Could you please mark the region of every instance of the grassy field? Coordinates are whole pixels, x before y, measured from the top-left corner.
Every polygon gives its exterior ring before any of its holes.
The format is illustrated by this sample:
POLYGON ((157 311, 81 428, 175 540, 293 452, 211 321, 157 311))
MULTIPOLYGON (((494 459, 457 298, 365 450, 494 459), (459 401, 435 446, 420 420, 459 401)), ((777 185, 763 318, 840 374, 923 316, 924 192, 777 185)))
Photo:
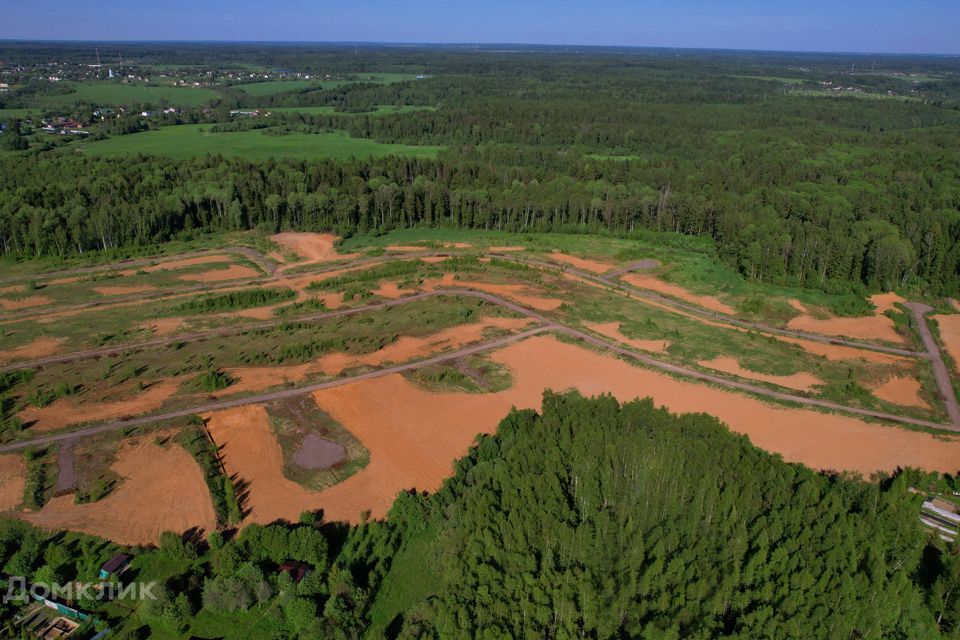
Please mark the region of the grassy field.
POLYGON ((32 110, 28 109, 19 109, 12 108, 8 109, 0 109, 0 121, 5 121, 10 118, 22 118, 26 116, 32 110))
POLYGON ((217 92, 206 88, 188 87, 131 85, 112 82, 83 82, 70 84, 76 90, 69 94, 54 96, 43 96, 38 99, 38 106, 48 106, 56 107, 81 102, 89 102, 105 106, 147 104, 158 106, 175 106, 192 107, 199 106, 218 96, 217 92))
POLYGON ((272 112, 283 113, 302 113, 310 115, 372 115, 376 116, 426 111, 435 111, 436 107, 428 106, 404 105, 378 105, 375 110, 367 112, 356 113, 350 112, 341 112, 335 111, 334 107, 330 106, 288 107, 280 107, 268 109, 272 112))
POLYGON ((256 160, 272 158, 325 159, 367 158, 400 155, 423 157, 435 157, 441 147, 378 143, 369 139, 353 138, 342 132, 323 134, 293 134, 277 136, 265 134, 263 130, 217 133, 209 133, 209 125, 180 125, 77 145, 85 153, 104 156, 118 156, 141 153, 151 155, 160 155, 178 159, 213 154, 256 160))

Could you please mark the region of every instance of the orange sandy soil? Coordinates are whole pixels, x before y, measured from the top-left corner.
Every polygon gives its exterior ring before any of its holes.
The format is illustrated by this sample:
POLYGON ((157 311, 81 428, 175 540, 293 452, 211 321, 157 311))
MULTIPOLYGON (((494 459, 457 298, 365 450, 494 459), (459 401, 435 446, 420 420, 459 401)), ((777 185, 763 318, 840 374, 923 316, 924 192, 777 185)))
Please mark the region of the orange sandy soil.
POLYGON ((17 285, 13 285, 2 287, 0 287, 0 295, 14 293, 22 293, 26 291, 26 285, 19 284, 17 285))
POLYGON ((75 505, 73 495, 56 497, 45 505, 40 512, 20 514, 22 518, 36 525, 50 529, 67 529, 104 537, 122 544, 135 545, 155 544, 162 531, 173 531, 180 534, 195 528, 210 532, 217 525, 210 495, 201 470, 189 453, 177 444, 159 446, 153 442, 157 433, 122 443, 112 469, 123 478, 118 487, 101 501, 84 505, 75 505))
POLYGON ((181 275, 177 278, 184 281, 200 282, 204 283, 225 281, 246 278, 251 278, 260 275, 258 271, 250 267, 243 265, 232 265, 226 269, 220 269, 198 273, 181 275))
POLYGON ((565 263, 580 269, 600 274, 610 270, 614 265, 577 257, 559 252, 549 253, 549 257, 555 261, 565 263))
POLYGON ((945 315, 945 314, 931 316, 937 322, 940 338, 947 353, 953 361, 955 372, 960 373, 960 335, 960 315, 956 314, 945 315))
POLYGON ((489 251, 494 252, 505 252, 524 251, 526 247, 520 246, 493 246, 489 247, 489 251))
POLYGON ((917 379, 907 376, 894 376, 877 386, 871 387, 871 392, 878 398, 898 405, 928 409, 930 405, 920 396, 921 386, 917 379))
POLYGON ((864 360, 864 361, 905 366, 910 365, 911 359, 901 356, 844 346, 822 343, 805 339, 774 335, 777 340, 798 345, 809 353, 822 356, 832 361, 864 360))
POLYGON ((372 291, 374 295, 390 299, 396 299, 409 294, 415 293, 415 291, 410 289, 401 289, 396 282, 388 281, 379 284, 378 288, 372 291))
POLYGON ((46 336, 42 336, 34 339, 31 343, 3 351, 0 351, 0 362, 7 362, 15 360, 30 360, 45 357, 56 353, 62 341, 61 339, 46 336))
POLYGON ((620 322, 595 323, 597 322, 584 322, 586 327, 595 332, 640 350, 656 353, 663 353, 668 349, 671 343, 666 340, 654 340, 634 339, 626 336, 620 331, 620 322))
POLYGON ((448 273, 443 275, 441 279, 426 280, 423 284, 423 289, 427 291, 433 291, 439 288, 450 287, 461 288, 470 288, 500 296, 513 299, 534 309, 542 311, 549 311, 558 308, 562 303, 560 299, 537 296, 530 293, 531 289, 525 285, 515 284, 499 284, 462 280, 456 280, 453 275, 448 273))
POLYGON ((23 499, 26 479, 26 466, 24 456, 19 454, 0 455, 0 513, 16 509, 23 499))
POLYGON ((156 287, 149 285, 141 285, 139 286, 119 286, 97 287, 94 289, 98 294, 107 296, 118 295, 132 294, 157 290, 156 287))
POLYGON ((711 369, 731 374, 747 379, 771 383, 776 385, 801 391, 811 391, 815 386, 823 384, 822 380, 807 372, 800 372, 787 376, 769 375, 756 372, 743 368, 735 357, 721 356, 708 361, 699 361, 698 365, 711 369))
MULTIPOLYGON (((292 500, 281 508, 290 519, 306 508, 323 508, 329 519, 357 522, 361 512, 370 509, 374 517, 383 517, 398 492, 405 489, 435 490, 451 472, 451 462, 464 455, 478 433, 491 433, 510 408, 539 408, 543 389, 565 390, 573 387, 588 395, 610 392, 623 401, 646 395, 676 412, 704 412, 713 414, 760 447, 816 469, 849 470, 865 474, 907 466, 952 473, 960 467, 960 439, 872 424, 850 417, 776 406, 751 397, 679 380, 546 336, 531 338, 498 351, 491 358, 513 370, 513 388, 493 394, 435 393, 421 389, 398 374, 315 392, 318 404, 355 435, 370 452, 370 465, 342 483, 309 497, 309 504, 292 500)), ((252 479, 253 473, 237 468, 243 478, 252 479)), ((261 463, 251 460, 253 470, 261 463)))
POLYGON ((52 301, 48 298, 44 296, 32 296, 15 300, 4 299, 0 299, 0 308, 6 311, 16 310, 44 305, 51 303, 52 301))
POLYGON ((389 245, 385 248, 387 251, 400 252, 407 252, 424 251, 426 247, 414 245, 389 245))
POLYGON ((378 367, 390 362, 397 363, 409 361, 446 350, 456 349, 483 339, 485 331, 491 328, 518 330, 530 325, 530 320, 523 318, 489 317, 477 322, 453 327, 422 337, 403 336, 383 348, 368 354, 357 356, 337 352, 326 355, 312 362, 298 365, 255 367, 240 367, 227 369, 227 373, 238 381, 217 395, 256 392, 279 384, 300 382, 310 374, 320 372, 328 376, 340 375, 344 370, 360 366, 378 367))
MULTIPOLYGON (((425 263, 437 263, 445 261, 449 259, 447 256, 427 256, 419 259, 425 263)), ((486 261, 490 261, 487 258, 486 261)), ((484 258, 480 260, 485 260, 484 258)))
POLYGON ((301 232, 283 232, 269 237, 272 241, 294 252, 306 261, 297 264, 319 263, 351 258, 360 256, 356 253, 346 254, 339 254, 334 246, 339 237, 332 234, 328 234, 301 232))
POLYGON ((49 286, 62 285, 72 284, 80 281, 82 277, 76 276, 69 277, 65 277, 47 281, 44 283, 49 286))
POLYGON ((635 273, 627 273, 621 279, 625 282, 636 287, 649 290, 666 295, 701 306, 710 310, 729 315, 734 315, 737 310, 712 296, 694 294, 681 287, 662 280, 652 275, 635 273))
POLYGON ((164 336, 172 334, 182 327, 186 323, 186 318, 176 317, 169 318, 158 318, 139 325, 143 328, 147 329, 157 336, 164 336))
POLYGON ((218 263, 232 263, 236 260, 232 255, 226 254, 218 254, 214 255, 209 255, 166 261, 150 266, 134 269, 128 269, 120 272, 120 276, 128 276, 137 274, 139 272, 153 273, 159 271, 176 270, 198 265, 218 263))
POLYGON ((18 417, 26 423, 31 423, 28 428, 30 432, 44 432, 79 423, 103 421, 144 414, 160 408, 177 390, 184 378, 162 380, 155 383, 142 392, 136 393, 134 398, 110 402, 100 402, 78 403, 70 397, 60 398, 43 408, 29 406, 18 412, 18 417))
POLYGON ((472 243, 466 242, 447 242, 442 244, 443 247, 448 248, 453 248, 464 249, 473 247, 472 243))
MULTIPOLYGON (((844 336, 857 339, 870 340, 881 340, 894 343, 904 343, 905 339, 896 332, 893 320, 882 314, 887 310, 893 308, 893 303, 905 301, 894 293, 873 295, 870 299, 877 308, 874 315, 862 317, 838 317, 822 319, 814 317, 807 312, 790 320, 787 325, 790 329, 835 336, 844 336)), ((797 304, 792 306, 799 308, 797 304)))

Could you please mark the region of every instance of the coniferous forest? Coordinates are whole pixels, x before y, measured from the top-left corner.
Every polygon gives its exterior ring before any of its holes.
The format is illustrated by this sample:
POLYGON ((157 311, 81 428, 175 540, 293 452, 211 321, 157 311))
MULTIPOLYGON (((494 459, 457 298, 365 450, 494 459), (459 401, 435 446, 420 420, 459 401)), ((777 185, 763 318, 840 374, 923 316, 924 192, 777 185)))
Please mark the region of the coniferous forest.
MULTIPOLYGON (((96 138, 185 123, 208 123, 215 132, 261 128, 273 135, 340 131, 379 142, 442 146, 438 159, 391 158, 345 161, 271 160, 253 162, 214 156, 175 161, 161 156, 102 158, 75 152, 77 143, 31 142, 27 150, 0 152, 0 252, 9 259, 156 244, 190 231, 254 228, 353 231, 388 230, 416 226, 622 234, 646 228, 709 238, 719 258, 754 280, 834 290, 859 282, 873 289, 909 286, 935 295, 956 293, 960 284, 960 156, 960 84, 954 59, 640 50, 496 50, 353 48, 129 46, 126 56, 220 67, 238 58, 326 74, 381 70, 422 74, 421 79, 385 84, 357 81, 321 89, 302 88, 255 96, 226 84, 208 105, 145 118, 134 112, 91 127, 96 138), (231 108, 285 109, 257 119, 230 117, 231 108), (425 107, 419 111, 377 115, 365 112, 379 104, 425 107), (923 65, 933 77, 920 84, 902 71, 923 65), (289 112, 289 108, 328 107, 326 112, 289 112), (886 73, 857 72, 871 65, 886 73)), ((49 56, 81 60, 89 53, 69 45, 34 45, 0 49, 1 57, 29 61, 49 56)), ((37 105, 62 86, 33 82, 0 97, 0 109, 37 105)), ((3 135, 7 148, 23 148, 26 137, 3 135)), ((73 107, 80 112, 96 105, 80 101, 73 107)))

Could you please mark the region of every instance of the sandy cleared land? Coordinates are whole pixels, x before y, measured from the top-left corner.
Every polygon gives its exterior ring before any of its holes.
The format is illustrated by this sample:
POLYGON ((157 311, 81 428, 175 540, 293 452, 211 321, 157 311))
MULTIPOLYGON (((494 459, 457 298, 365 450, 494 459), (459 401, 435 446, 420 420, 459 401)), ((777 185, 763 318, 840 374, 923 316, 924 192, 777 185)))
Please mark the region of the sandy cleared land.
POLYGON ((162 447, 154 443, 155 434, 126 442, 121 445, 116 461, 111 468, 124 479, 113 492, 98 502, 84 505, 75 505, 73 494, 54 498, 38 513, 22 514, 23 518, 39 526, 51 529, 67 529, 104 537, 123 544, 138 545, 154 544, 162 531, 173 531, 180 534, 195 528, 210 532, 217 525, 211 499, 200 468, 186 450, 172 442, 162 447))
POLYGON ((295 521, 301 512, 316 509, 320 504, 321 492, 310 491, 284 476, 282 451, 271 427, 266 410, 261 406, 245 406, 208 415, 207 427, 214 441, 220 449, 227 474, 247 486, 247 494, 243 507, 247 513, 242 524, 258 523, 265 524, 281 519, 295 521))
POLYGON ((898 295, 892 294, 875 294, 870 299, 877 308, 874 315, 861 317, 835 317, 823 319, 814 317, 808 313, 793 318, 787 323, 788 328, 806 332, 837 336, 844 336, 857 339, 868 340, 879 340, 901 344, 905 343, 905 339, 896 332, 893 320, 882 313, 887 310, 893 308, 894 303, 904 301, 898 295))
POLYGON ((390 281, 379 283, 379 287, 371 292, 377 296, 389 299, 397 299, 403 296, 415 293, 415 291, 410 289, 401 289, 396 282, 390 281))
POLYGON ((714 370, 735 375, 742 378, 769 383, 784 387, 806 392, 823 383, 818 377, 806 372, 799 372, 795 374, 783 376, 758 373, 742 367, 735 357, 721 356, 708 361, 699 361, 698 365, 714 370))
POLYGON ((228 254, 217 254, 215 255, 206 255, 161 262, 155 265, 134 269, 130 269, 119 272, 121 276, 128 276, 137 274, 139 272, 151 273, 159 271, 177 270, 198 265, 221 263, 234 263, 235 257, 228 254))
POLYGON ((28 427, 31 432, 41 433, 75 424, 116 419, 143 414, 159 409, 167 399, 175 393, 183 378, 158 381, 142 392, 136 393, 132 399, 98 403, 94 402, 80 403, 69 397, 63 397, 42 408, 28 406, 19 412, 18 416, 28 427))
POLYGON ((655 353, 662 353, 666 351, 670 345, 670 341, 664 340, 656 340, 634 339, 626 336, 620 331, 620 322, 609 322, 605 323, 585 322, 586 327, 595 332, 640 350, 655 353))
POLYGON ((185 322, 185 318, 177 317, 169 318, 158 318, 140 325, 142 327, 147 329, 157 336, 164 336, 169 335, 175 332, 183 326, 185 322))
POLYGON ((6 311, 10 311, 50 304, 52 300, 44 296, 37 295, 14 300, 6 299, 0 299, 0 308, 6 311))
POLYGON ((437 263, 444 262, 450 258, 446 256, 426 256, 419 259, 425 263, 437 263))
POLYGON ((515 300, 534 309, 542 311, 550 311, 559 307, 562 303, 560 299, 538 296, 532 293, 530 287, 518 284, 499 284, 462 280, 456 280, 452 274, 446 274, 440 279, 427 280, 423 284, 423 290, 432 292, 438 288, 449 287, 463 287, 470 288, 515 300))
POLYGON ((776 339, 789 343, 798 345, 809 353, 822 356, 831 361, 842 361, 861 360, 878 363, 906 366, 910 364, 911 360, 905 357, 891 354, 824 343, 792 337, 775 335, 776 339))
POLYGON ((953 361, 955 373, 960 373, 957 368, 960 368, 960 314, 952 314, 948 315, 942 314, 932 316, 932 319, 937 323, 941 340, 947 353, 953 361))
POLYGON ((385 249, 392 252, 409 252, 424 251, 426 247, 414 245, 388 245, 385 249))
POLYGON ((141 285, 139 286, 107 286, 93 288, 97 293, 105 296, 124 295, 155 291, 156 287, 149 285, 141 285))
POLYGON ((448 248, 466 249, 473 247, 472 243, 466 242, 447 242, 442 244, 443 247, 448 248))
POLYGON ((332 234, 328 234, 301 232, 284 232, 273 235, 270 239, 276 243, 294 252, 306 261, 297 264, 320 263, 356 257, 360 254, 339 254, 334 246, 339 237, 332 234))
POLYGON ((217 282, 256 277, 260 275, 258 271, 250 267, 243 265, 232 265, 228 268, 181 275, 178 279, 186 281, 206 283, 217 282))
POLYGON ((548 254, 551 259, 555 261, 571 265, 579 269, 588 271, 599 274, 605 273, 614 267, 614 265, 577 257, 559 252, 553 252, 548 254))
POLYGON ((22 293, 26 291, 26 285, 19 284, 17 285, 13 285, 2 287, 0 287, 0 295, 15 293, 22 293))
POLYGON ((493 246, 489 248, 489 251, 494 253, 509 252, 524 251, 526 247, 520 246, 493 246))
POLYGON ((26 472, 26 466, 24 456, 20 454, 0 455, 0 513, 15 509, 22 502, 24 495, 26 472))
POLYGON ((871 388, 871 392, 878 398, 898 405, 930 409, 929 404, 920 396, 921 386, 919 381, 914 378, 906 376, 894 376, 877 386, 871 388))
POLYGON ((325 355, 312 362, 298 365, 229 368, 226 372, 238 381, 218 394, 222 395, 260 391, 280 384, 301 382, 309 375, 320 372, 331 377, 341 374, 344 370, 361 366, 379 367, 387 363, 405 362, 450 349, 456 349, 483 339, 486 331, 493 328, 515 331, 530 325, 530 320, 525 318, 489 317, 477 322, 453 327, 422 337, 402 336, 395 341, 374 352, 358 356, 338 352, 325 355))
POLYGON ((72 284, 80 281, 82 278, 78 276, 70 276, 47 281, 44 283, 48 286, 72 284))
POLYGON ((16 360, 29 360, 46 357, 57 352, 62 341, 61 339, 45 336, 36 337, 31 343, 0 352, 0 362, 8 362, 16 360))
MULTIPOLYGON (((465 453, 478 432, 492 432, 510 407, 539 408, 543 389, 565 390, 573 387, 588 395, 610 392, 622 401, 651 395, 657 403, 679 412, 706 412, 717 416, 735 431, 747 434, 757 446, 817 469, 848 470, 865 474, 905 466, 955 473, 960 466, 960 440, 869 423, 850 417, 771 405, 754 398, 690 382, 681 381, 545 336, 528 339, 492 354, 492 359, 512 369, 514 386, 502 392, 482 395, 426 392, 397 374, 314 393, 318 405, 354 434, 370 452, 370 465, 345 481, 320 493, 314 506, 324 508, 329 518, 356 522, 361 512, 369 508, 374 516, 383 516, 398 491, 409 488, 433 491, 451 471, 451 463, 465 453)), ((290 506, 288 517, 295 517, 302 505, 290 506)))
POLYGON ((734 315, 736 310, 713 296, 694 294, 679 286, 672 284, 652 275, 636 273, 627 273, 620 279, 633 286, 663 294, 703 307, 710 310, 729 315, 734 315))

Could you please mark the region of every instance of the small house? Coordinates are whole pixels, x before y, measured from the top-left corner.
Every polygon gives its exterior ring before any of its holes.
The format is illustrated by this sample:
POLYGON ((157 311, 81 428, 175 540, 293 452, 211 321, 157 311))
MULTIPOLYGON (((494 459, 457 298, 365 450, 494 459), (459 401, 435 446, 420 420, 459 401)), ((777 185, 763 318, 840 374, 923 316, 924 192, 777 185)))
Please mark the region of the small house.
POLYGON ((101 579, 106 580, 118 576, 124 572, 129 566, 132 556, 122 553, 118 553, 109 560, 101 565, 99 574, 101 579))
POLYGON ((298 584, 300 582, 309 574, 310 568, 308 564, 302 562, 286 561, 279 566, 278 573, 286 573, 291 576, 293 582, 298 584))

